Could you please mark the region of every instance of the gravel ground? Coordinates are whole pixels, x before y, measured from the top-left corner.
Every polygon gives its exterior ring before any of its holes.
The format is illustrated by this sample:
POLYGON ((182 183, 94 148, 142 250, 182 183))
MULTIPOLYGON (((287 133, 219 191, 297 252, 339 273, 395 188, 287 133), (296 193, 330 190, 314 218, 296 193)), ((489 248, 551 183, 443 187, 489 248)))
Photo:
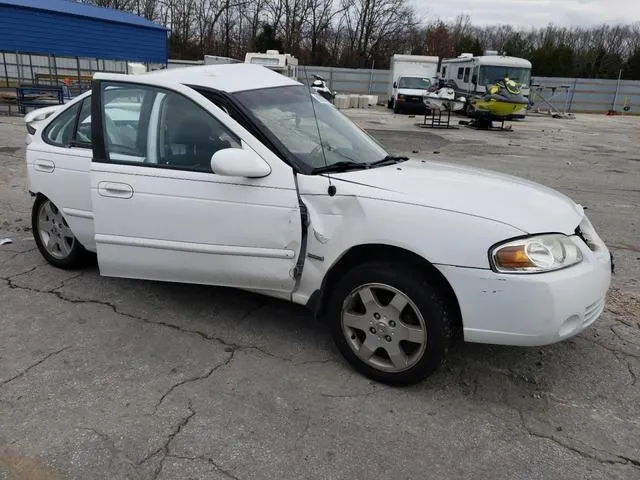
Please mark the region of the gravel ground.
POLYGON ((480 166, 525 177, 554 187, 587 206, 592 222, 616 255, 617 271, 603 318, 572 340, 544 348, 516 348, 466 344, 456 346, 439 372, 417 386, 399 389, 378 385, 354 373, 337 354, 326 331, 301 307, 230 289, 101 278, 95 265, 78 272, 66 272, 47 266, 36 250, 29 227, 31 199, 25 191, 24 127, 19 118, 0 118, 0 238, 11 237, 15 243, 0 247, 0 480, 87 479, 413 479, 417 478, 530 479, 640 479, 640 117, 579 116, 575 121, 533 117, 515 124, 513 132, 480 132, 465 128, 435 131, 415 127, 416 118, 396 117, 381 108, 347 113, 395 153, 417 152, 428 158, 480 166))

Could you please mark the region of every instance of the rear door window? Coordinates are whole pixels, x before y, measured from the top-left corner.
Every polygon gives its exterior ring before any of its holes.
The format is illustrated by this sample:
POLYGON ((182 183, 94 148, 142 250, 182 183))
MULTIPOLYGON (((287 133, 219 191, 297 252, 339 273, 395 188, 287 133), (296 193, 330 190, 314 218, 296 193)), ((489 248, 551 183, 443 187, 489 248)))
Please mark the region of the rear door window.
POLYGON ((81 106, 81 103, 77 103, 64 111, 48 125, 43 133, 43 138, 45 142, 55 146, 64 147, 69 147, 74 135, 75 124, 78 112, 81 106))

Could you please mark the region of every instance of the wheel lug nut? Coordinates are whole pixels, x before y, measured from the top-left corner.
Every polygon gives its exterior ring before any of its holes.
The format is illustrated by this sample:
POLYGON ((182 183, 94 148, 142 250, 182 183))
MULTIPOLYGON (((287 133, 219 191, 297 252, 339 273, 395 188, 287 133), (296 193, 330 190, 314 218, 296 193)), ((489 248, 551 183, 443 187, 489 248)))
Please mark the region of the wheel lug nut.
POLYGON ((389 322, 389 326, 393 328, 394 327, 396 326, 396 322, 392 320, 390 321, 389 322))
POLYGON ((370 331, 372 334, 376 334, 376 329, 372 327, 371 326, 370 331))
POLYGON ((392 338, 391 336, 387 335, 386 337, 385 335, 385 339, 387 342, 391 342, 392 338))
POLYGON ((374 317, 376 320, 380 319, 380 314, 378 313, 374 313, 374 317))

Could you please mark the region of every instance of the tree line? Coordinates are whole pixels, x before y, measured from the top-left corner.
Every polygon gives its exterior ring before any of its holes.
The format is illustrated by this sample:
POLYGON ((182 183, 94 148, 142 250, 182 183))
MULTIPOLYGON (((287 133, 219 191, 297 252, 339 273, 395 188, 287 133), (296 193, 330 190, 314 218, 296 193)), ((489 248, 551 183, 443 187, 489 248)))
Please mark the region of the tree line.
POLYGON ((461 15, 453 22, 421 19, 407 0, 78 0, 87 3, 129 11, 167 27, 169 31, 169 57, 176 59, 202 59, 205 54, 243 59, 246 52, 274 49, 295 55, 302 64, 367 68, 388 68, 391 55, 398 53, 452 57, 464 53, 482 54, 486 50, 496 50, 501 53, 529 59, 533 64, 534 75, 594 78, 617 78, 621 71, 624 79, 640 79, 640 23, 581 27, 550 26, 526 29, 509 26, 476 26, 468 15, 461 15))

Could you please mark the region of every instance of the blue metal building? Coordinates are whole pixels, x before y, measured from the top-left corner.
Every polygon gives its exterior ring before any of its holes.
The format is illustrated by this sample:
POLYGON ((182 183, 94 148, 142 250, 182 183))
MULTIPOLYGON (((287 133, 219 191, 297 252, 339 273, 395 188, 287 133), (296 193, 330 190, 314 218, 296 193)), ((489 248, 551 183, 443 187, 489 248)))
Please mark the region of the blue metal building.
POLYGON ((167 64, 167 29, 138 16, 126 12, 63 0, 0 0, 0 51, 28 53, 47 55, 81 57, 116 60, 122 60, 161 64, 167 64))

